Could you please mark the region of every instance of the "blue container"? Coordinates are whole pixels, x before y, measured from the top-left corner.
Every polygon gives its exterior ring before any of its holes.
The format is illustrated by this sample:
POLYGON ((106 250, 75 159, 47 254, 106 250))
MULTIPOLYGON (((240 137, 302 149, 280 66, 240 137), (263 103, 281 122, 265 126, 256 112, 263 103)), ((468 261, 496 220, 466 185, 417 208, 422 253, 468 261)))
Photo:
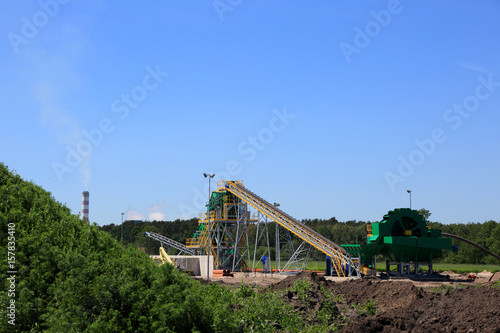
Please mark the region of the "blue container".
POLYGON ((326 268, 325 275, 330 276, 332 275, 332 260, 331 256, 326 255, 326 268))

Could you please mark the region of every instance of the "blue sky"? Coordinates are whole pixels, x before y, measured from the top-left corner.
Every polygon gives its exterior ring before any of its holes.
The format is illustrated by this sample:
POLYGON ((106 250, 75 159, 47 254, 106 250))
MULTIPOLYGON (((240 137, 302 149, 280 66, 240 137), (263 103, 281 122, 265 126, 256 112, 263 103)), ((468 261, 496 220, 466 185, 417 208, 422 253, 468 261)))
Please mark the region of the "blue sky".
POLYGON ((499 143, 500 105, 500 2, 491 0, 477 1, 372 1, 368 2, 320 1, 309 4, 285 1, 231 0, 189 2, 183 1, 97 1, 44 0, 38 1, 2 1, 0 57, 1 82, 0 160, 25 178, 43 186, 77 215, 81 209, 81 191, 90 191, 90 220, 99 224, 119 223, 123 211, 129 219, 164 219, 191 218, 203 211, 209 188, 203 172, 215 172, 217 178, 241 179, 248 188, 270 202, 280 202, 282 210, 299 219, 335 217, 339 220, 378 221, 390 209, 409 206, 408 188, 412 190, 412 207, 430 209, 433 222, 456 223, 500 221, 499 143))

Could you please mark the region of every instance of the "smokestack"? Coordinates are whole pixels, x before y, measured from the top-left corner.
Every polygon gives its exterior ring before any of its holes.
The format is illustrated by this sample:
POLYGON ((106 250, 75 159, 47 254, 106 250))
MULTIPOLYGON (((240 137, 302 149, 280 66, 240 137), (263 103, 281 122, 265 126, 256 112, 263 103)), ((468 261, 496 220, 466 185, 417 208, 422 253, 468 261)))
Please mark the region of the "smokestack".
POLYGON ((83 191, 82 194, 82 220, 90 221, 89 220, 89 192, 87 191, 83 191))

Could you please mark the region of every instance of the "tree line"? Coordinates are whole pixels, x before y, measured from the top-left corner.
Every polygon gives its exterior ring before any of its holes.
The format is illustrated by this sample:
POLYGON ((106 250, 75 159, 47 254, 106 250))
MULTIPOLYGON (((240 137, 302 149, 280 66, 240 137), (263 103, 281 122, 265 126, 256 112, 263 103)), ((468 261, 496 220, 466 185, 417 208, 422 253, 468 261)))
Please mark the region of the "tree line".
MULTIPOLYGON (((197 219, 186 220, 141 222, 128 221, 123 224, 123 243, 143 248, 147 254, 158 254, 160 243, 142 234, 147 231, 158 233, 181 243, 185 243, 187 238, 191 238, 198 225, 197 219)), ((340 223, 335 217, 328 219, 305 219, 301 222, 337 244, 366 244, 367 236, 367 226, 372 222, 357 221, 353 220, 340 223)), ((428 222, 429 227, 440 229, 444 233, 453 234, 467 239, 495 253, 500 255, 500 223, 491 220, 483 223, 451 224, 445 224, 437 222, 428 222)), ((470 264, 500 264, 497 259, 487 255, 478 249, 461 241, 453 239, 452 244, 457 247, 458 251, 444 251, 442 258, 437 258, 435 262, 470 264)), ((121 225, 109 224, 100 228, 112 235, 116 240, 121 240, 121 225)), ((275 230, 275 221, 268 225, 269 235, 269 243, 271 252, 273 255, 276 247, 275 230)), ((317 250, 313 250, 311 260, 325 260, 325 255, 317 250)), ((431 213, 425 209, 418 210, 425 219, 429 219, 431 213)), ((298 238, 292 235, 292 241, 296 249, 302 241, 298 238)), ((249 238, 253 242, 256 235, 256 228, 252 228, 249 238)), ((264 252, 265 241, 261 240, 259 244, 260 249, 259 254, 264 252)))

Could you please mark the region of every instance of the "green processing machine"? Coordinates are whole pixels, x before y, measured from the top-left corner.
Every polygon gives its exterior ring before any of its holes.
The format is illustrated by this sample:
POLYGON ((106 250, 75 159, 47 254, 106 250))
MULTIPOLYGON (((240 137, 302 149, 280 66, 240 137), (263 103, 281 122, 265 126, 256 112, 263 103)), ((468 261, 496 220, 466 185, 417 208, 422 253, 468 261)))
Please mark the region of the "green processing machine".
POLYGON ((382 221, 368 225, 367 244, 357 245, 341 245, 350 255, 353 259, 357 258, 361 269, 364 274, 375 274, 376 262, 375 257, 382 254, 386 262, 386 271, 391 273, 391 266, 397 265, 397 275, 418 275, 422 266, 428 266, 428 274, 433 275, 432 264, 433 259, 441 255, 443 250, 453 250, 451 238, 443 238, 440 230, 430 228, 422 216, 418 211, 405 208, 401 208, 390 211, 384 216, 382 221))

